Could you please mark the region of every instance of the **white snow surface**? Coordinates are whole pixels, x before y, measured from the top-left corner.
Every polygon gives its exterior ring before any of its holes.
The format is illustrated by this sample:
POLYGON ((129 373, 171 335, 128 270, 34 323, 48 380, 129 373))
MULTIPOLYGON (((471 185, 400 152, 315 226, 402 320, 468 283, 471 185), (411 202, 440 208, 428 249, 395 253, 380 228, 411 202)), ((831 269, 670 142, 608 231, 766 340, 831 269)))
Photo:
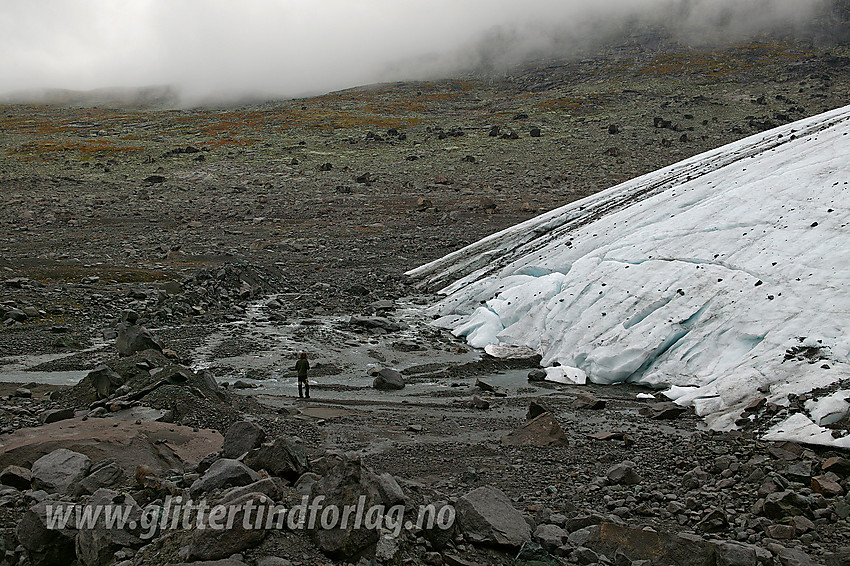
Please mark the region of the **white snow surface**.
POLYGON ((812 420, 817 424, 823 426, 832 424, 850 416, 850 391, 846 390, 839 390, 819 400, 811 400, 806 403, 806 408, 811 416, 812 420))
POLYGON ((850 106, 741 140, 627 182, 519 224, 407 273, 427 286, 442 288, 443 300, 430 308, 438 326, 448 328, 478 349, 493 344, 527 346, 543 355, 543 365, 576 368, 597 384, 629 382, 670 389, 666 394, 680 404, 693 405, 713 428, 731 429, 743 405, 759 395, 759 386, 770 386, 769 401, 787 403, 787 393, 804 393, 850 376, 850 153, 850 106), (830 367, 784 359, 787 349, 802 345, 821 347, 830 367))
POLYGON ((797 413, 771 428, 763 437, 767 441, 787 441, 843 448, 850 449, 850 437, 834 438, 829 430, 817 425, 803 413, 797 413))

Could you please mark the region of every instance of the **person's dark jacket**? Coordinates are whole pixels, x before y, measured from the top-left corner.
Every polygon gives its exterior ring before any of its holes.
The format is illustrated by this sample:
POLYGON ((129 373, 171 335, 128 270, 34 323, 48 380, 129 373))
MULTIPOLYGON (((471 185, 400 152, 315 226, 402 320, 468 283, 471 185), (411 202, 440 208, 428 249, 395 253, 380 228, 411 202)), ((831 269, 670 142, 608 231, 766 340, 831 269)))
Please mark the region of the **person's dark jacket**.
POLYGON ((295 368, 297 372, 299 380, 303 380, 307 378, 307 374, 310 366, 307 358, 299 358, 296 363, 295 368))

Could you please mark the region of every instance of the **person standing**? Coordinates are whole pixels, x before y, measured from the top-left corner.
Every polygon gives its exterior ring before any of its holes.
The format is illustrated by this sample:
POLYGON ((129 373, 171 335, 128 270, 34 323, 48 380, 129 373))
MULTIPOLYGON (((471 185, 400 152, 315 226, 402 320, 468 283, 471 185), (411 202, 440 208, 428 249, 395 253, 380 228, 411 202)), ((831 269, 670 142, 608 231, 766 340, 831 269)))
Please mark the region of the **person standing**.
POLYGON ((298 360, 297 360, 295 368, 297 372, 299 398, 303 397, 310 398, 308 377, 308 371, 310 367, 307 357, 307 353, 302 351, 298 360), (302 385, 303 383, 304 392, 307 395, 302 395, 302 385))

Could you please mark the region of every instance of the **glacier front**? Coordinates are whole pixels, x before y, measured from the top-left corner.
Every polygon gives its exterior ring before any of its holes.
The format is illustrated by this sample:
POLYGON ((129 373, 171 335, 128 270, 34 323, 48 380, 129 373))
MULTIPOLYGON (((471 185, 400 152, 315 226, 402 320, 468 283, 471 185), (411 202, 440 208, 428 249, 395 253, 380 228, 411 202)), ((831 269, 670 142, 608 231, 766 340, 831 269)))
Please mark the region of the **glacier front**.
MULTIPOLYGON (((574 368, 596 383, 633 382, 666 389, 666 395, 681 404, 694 406, 713 428, 730 429, 746 404, 764 393, 773 403, 786 404, 788 396, 831 387, 850 376, 850 133, 850 106, 750 137, 643 176, 514 226, 407 273, 446 297, 430 308, 436 325, 448 328, 473 346, 502 345, 528 346, 542 354, 544 366, 574 368)), ((829 413, 834 417, 836 403, 832 400, 829 413)))

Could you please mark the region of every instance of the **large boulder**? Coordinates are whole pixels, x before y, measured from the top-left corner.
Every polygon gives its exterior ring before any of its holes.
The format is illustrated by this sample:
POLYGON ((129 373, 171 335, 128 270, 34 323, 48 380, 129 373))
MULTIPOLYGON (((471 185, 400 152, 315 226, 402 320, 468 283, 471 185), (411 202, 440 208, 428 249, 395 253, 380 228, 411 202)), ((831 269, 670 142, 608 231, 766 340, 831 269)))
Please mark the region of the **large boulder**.
MULTIPOLYGON (((775 563, 784 566, 822 566, 822 563, 816 561, 804 551, 796 548, 786 548, 774 542, 766 544, 768 548, 776 558, 775 563)), ((845 566, 847 563, 841 563, 841 566, 845 566)))
POLYGON ((349 321, 349 325, 363 327, 374 331, 385 332, 389 333, 407 329, 407 325, 403 323, 393 321, 385 317, 377 316, 352 316, 349 321))
POLYGON ((653 566, 715 566, 715 550, 713 545, 699 536, 683 533, 677 534, 604 522, 599 525, 590 528, 590 534, 582 545, 600 554, 613 557, 618 551, 632 561, 649 560, 653 566))
POLYGON ((805 516, 811 519, 814 517, 809 499, 789 490, 772 493, 767 496, 764 501, 763 510, 764 515, 772 519, 779 520, 788 517, 805 516))
POLYGON ((466 539, 473 543, 518 548, 531 539, 531 529, 520 512, 514 508, 507 496, 497 488, 487 486, 476 489, 460 498, 457 503, 457 517, 459 526, 466 539))
POLYGON ((379 530, 368 526, 369 515, 368 511, 381 504, 388 513, 395 506, 405 506, 405 496, 397 482, 388 474, 379 475, 363 465, 358 454, 347 454, 318 481, 311 488, 311 499, 317 502, 319 497, 325 497, 322 501, 323 507, 335 506, 341 513, 346 509, 362 508, 365 515, 361 525, 351 518, 344 527, 341 520, 331 528, 324 528, 320 521, 306 525, 311 538, 319 550, 332 558, 343 560, 353 558, 378 541, 379 530))
POLYGON ((248 421, 238 421, 229 427, 225 434, 223 443, 222 456, 225 458, 236 459, 247 453, 261 444, 265 437, 265 432, 255 423, 248 421))
POLYGON ((76 558, 75 547, 75 538, 77 534, 73 520, 73 515, 69 515, 70 521, 63 525, 54 521, 56 511, 69 508, 75 504, 68 502, 46 500, 33 505, 19 520, 16 529, 16 535, 20 543, 25 549, 33 566, 66 566, 74 562, 76 558))
POLYGON ((244 462, 254 470, 265 470, 272 475, 283 478, 291 483, 296 481, 302 474, 310 470, 309 458, 302 448, 287 438, 280 436, 270 443, 266 443, 249 453, 244 462))
POLYGON ((117 329, 116 347, 120 356, 129 356, 135 353, 150 349, 153 349, 161 352, 163 349, 163 343, 147 329, 145 327, 136 325, 129 322, 120 322, 117 329))
POLYGON ((66 493, 80 481, 87 476, 91 467, 91 461, 88 456, 64 448, 60 448, 45 455, 34 462, 31 469, 32 485, 34 489, 40 489, 50 493, 66 493))
POLYGON ((97 399, 105 399, 111 396, 124 382, 123 378, 116 372, 105 365, 100 365, 88 373, 87 377, 96 391, 97 399))
POLYGON ((242 486, 260 480, 260 475, 237 460, 222 458, 213 463, 203 476, 194 482, 190 488, 190 492, 193 496, 210 491, 227 487, 242 486))
MULTIPOLYGON (((247 566, 244 561, 237 558, 224 558, 226 559, 207 561, 196 561, 191 563, 191 566, 247 566)), ((185 561, 180 563, 170 563, 165 566, 186 566, 185 561)))
POLYGON ((538 368, 539 369, 533 369, 528 372, 527 376, 528 382, 542 382, 546 380, 547 375, 546 371, 538 368))
POLYGON ((222 436, 214 431, 151 421, 140 421, 106 418, 75 418, 37 427, 23 428, 3 437, 3 445, 0 449, 0 468, 10 465, 30 466, 41 457, 59 448, 64 448, 87 455, 92 461, 99 462, 110 459, 126 472, 125 479, 129 480, 133 471, 141 464, 159 473, 174 469, 183 470, 196 464, 206 455, 221 449, 222 436))
POLYGON ((537 527, 533 534, 533 538, 545 549, 551 552, 566 543, 569 537, 569 533, 557 525, 551 524, 544 524, 537 527))
POLYGON ((266 535, 265 527, 275 524, 267 522, 267 514, 272 512, 273 502, 261 493, 248 493, 222 506, 214 506, 207 515, 203 528, 194 529, 189 547, 188 559, 193 560, 214 560, 223 559, 258 545, 266 535), (236 510, 231 519, 230 512, 232 508, 236 510), (259 521, 260 528, 254 528, 259 521))
POLYGON ((380 390, 401 390, 406 386, 402 376, 398 371, 388 368, 383 368, 377 374, 373 383, 373 388, 380 390))
POLYGON ((605 408, 607 402, 599 399, 591 393, 585 392, 580 392, 572 403, 572 407, 575 409, 584 409, 597 410, 605 408))
POLYGON ((514 566, 562 566, 563 562, 549 554, 543 545, 537 543, 532 541, 524 544, 520 550, 514 562, 514 566))
POLYGON ((92 494, 103 488, 115 487, 125 479, 126 475, 125 471, 115 463, 111 461, 103 461, 92 467, 91 472, 81 481, 73 487, 72 492, 76 496, 92 494))
POLYGON ((143 544, 143 540, 130 530, 130 520, 135 529, 139 528, 143 511, 131 496, 107 489, 100 489, 91 496, 88 502, 88 506, 93 509, 100 507, 103 510, 93 525, 81 529, 76 539, 76 553, 79 560, 86 566, 106 566, 114 561, 115 552, 125 547, 136 548, 143 544), (112 524, 107 525, 107 507, 111 508, 109 514, 116 513, 123 519, 125 512, 128 523, 119 525, 117 521, 112 524))
POLYGON ((850 546, 845 546, 836 550, 836 551, 825 556, 826 566, 845 566, 850 563, 850 546))
POLYGON ((32 478, 30 470, 16 465, 8 465, 0 474, 0 484, 13 487, 21 491, 30 490, 32 478))
POLYGON ((769 551, 758 546, 732 541, 721 541, 714 544, 716 557, 716 566, 759 566, 759 564, 770 564, 772 560, 772 556, 769 551))
POLYGON ((624 461, 611 467, 607 472, 606 476, 609 482, 613 484, 626 485, 636 485, 642 482, 642 479, 635 469, 636 465, 634 462, 628 461, 624 461))
POLYGON ((511 446, 529 446, 542 447, 556 445, 565 446, 569 444, 568 439, 555 418, 551 413, 547 412, 534 418, 526 423, 521 427, 502 437, 502 443, 511 446))
POLYGON ((75 412, 73 408, 63 408, 61 409, 54 409, 43 412, 40 416, 40 420, 42 424, 48 424, 59 421, 74 418, 75 412))
POLYGON ((260 494, 264 495, 273 501, 278 501, 283 494, 279 479, 268 477, 244 486, 231 488, 223 492, 217 501, 218 503, 226 505, 250 493, 260 494))

